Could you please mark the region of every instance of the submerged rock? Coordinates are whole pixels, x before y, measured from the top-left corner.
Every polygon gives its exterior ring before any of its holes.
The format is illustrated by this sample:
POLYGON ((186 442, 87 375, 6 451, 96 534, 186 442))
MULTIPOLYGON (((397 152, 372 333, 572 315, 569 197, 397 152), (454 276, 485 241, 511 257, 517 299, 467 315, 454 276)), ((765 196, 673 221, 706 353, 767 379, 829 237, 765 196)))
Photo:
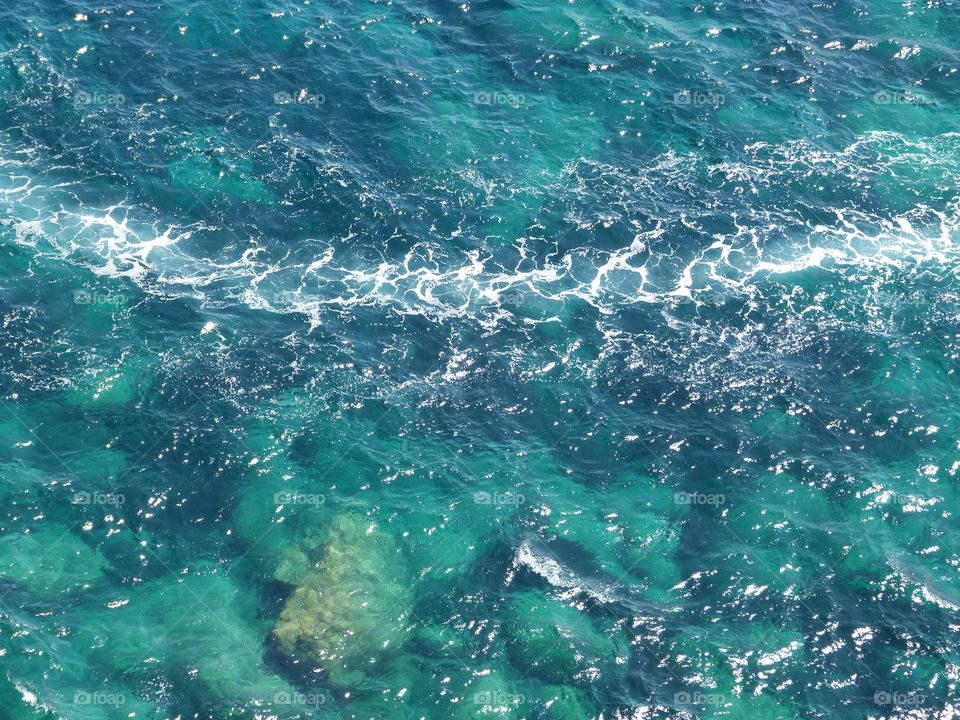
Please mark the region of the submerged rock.
POLYGON ((464 644, 463 640, 456 630, 444 625, 426 625, 420 624, 413 630, 413 639, 417 647, 418 652, 428 657, 437 658, 459 657, 468 654, 469 650, 464 644))
POLYGON ((565 686, 549 686, 547 695, 543 704, 545 708, 544 717, 548 720, 585 720, 595 717, 589 702, 579 690, 565 686))
POLYGON ((93 409, 123 405, 143 396, 152 383, 154 370, 158 360, 145 354, 125 354, 116 361, 101 361, 92 355, 87 361, 82 375, 72 382, 64 398, 70 404, 88 409, 93 409))
POLYGON ((256 595, 245 583, 237 583, 219 568, 205 563, 200 563, 186 574, 161 576, 138 589, 129 589, 120 598, 120 602, 78 610, 72 621, 77 646, 93 648, 89 657, 92 668, 106 666, 115 670, 111 675, 134 679, 142 686, 192 687, 200 684, 209 711, 245 707, 257 703, 267 708, 279 697, 291 697, 295 688, 268 668, 263 659, 263 642, 270 628, 258 615, 256 595), (158 637, 157 628, 167 628, 166 634, 158 637))
POLYGON ((559 558, 558 541, 570 541, 586 555, 578 561, 579 583, 588 584, 586 576, 591 575, 601 583, 611 587, 623 583, 654 601, 670 601, 672 588, 683 579, 676 560, 683 520, 689 512, 689 507, 675 502, 673 491, 644 476, 637 476, 594 489, 567 477, 556 476, 543 481, 538 488, 529 492, 538 502, 537 511, 540 536, 559 558))
POLYGON ((536 489, 530 491, 540 529, 539 536, 548 544, 559 540, 574 543, 590 557, 590 567, 593 572, 617 575, 622 571, 618 553, 621 543, 620 535, 609 531, 603 508, 597 507, 598 495, 596 491, 573 479, 552 471, 541 481, 536 489))
POLYGON ((515 690, 513 684, 499 671, 482 670, 468 684, 468 691, 461 701, 455 704, 452 716, 457 720, 479 720, 485 718, 518 719, 528 717, 526 705, 527 697, 515 690))
POLYGON ((684 523, 690 512, 690 505, 678 502, 676 492, 647 476, 639 475, 629 479, 612 483, 603 493, 610 513, 604 518, 608 524, 607 531, 620 535, 623 541, 622 562, 627 573, 643 580, 643 596, 659 602, 675 601, 673 587, 684 578, 676 559, 684 523))
POLYGON ((43 708, 37 707, 36 698, 31 696, 28 691, 22 689, 5 674, 0 674, 0 705, 3 709, 3 717, 7 720, 54 720, 54 715, 43 708))
POLYGON ((311 569, 312 565, 310 558, 304 551, 297 547, 287 549, 279 566, 274 573, 273 578, 280 582, 288 585, 297 586, 303 583, 311 569))
POLYGON ((345 514, 335 517, 317 566, 309 571, 287 601, 272 632, 281 651, 292 659, 315 663, 326 672, 331 682, 343 686, 356 686, 389 653, 397 649, 406 639, 405 618, 412 604, 412 597, 403 571, 398 549, 391 536, 377 530, 372 521, 345 514))
POLYGON ((743 697, 733 696, 728 698, 724 696, 723 701, 704 706, 702 717, 712 719, 729 718, 739 720, 796 720, 800 716, 791 709, 768 695, 751 695, 743 697))
MULTIPOLYGON (((819 566, 821 553, 837 544, 832 538, 832 529, 836 524, 834 505, 820 487, 787 474, 763 473, 754 483, 732 490, 726 521, 734 537, 743 544, 743 551, 749 562, 743 563, 739 554, 730 555, 722 564, 746 586, 769 587, 773 592, 790 594, 809 592, 804 589, 815 585, 824 572, 819 566)), ((846 551, 837 545, 836 549, 838 561, 846 555, 846 551)))
POLYGON ((611 665, 616 658, 616 649, 612 640, 596 630, 590 617, 573 607, 534 591, 517 593, 509 620, 504 626, 509 656, 512 664, 522 672, 551 683, 574 683, 596 670, 611 665))
POLYGON ((200 199, 211 194, 224 195, 237 200, 265 203, 275 199, 264 182, 259 178, 251 158, 242 154, 223 136, 211 132, 190 137, 183 144, 183 153, 169 164, 169 174, 172 182, 186 189, 200 199))
POLYGON ((13 582, 31 592, 53 594, 84 589, 102 577, 107 564, 101 554, 88 546, 67 528, 49 525, 27 533, 8 534, 0 538, 0 577, 13 582))
POLYGON ((794 668, 806 665, 810 659, 803 646, 804 636, 797 630, 759 622, 754 624, 738 627, 725 626, 718 623, 708 628, 688 626, 671 642, 667 663, 671 675, 688 683, 675 697, 682 711, 695 711, 698 717, 709 718, 792 720, 797 717, 787 701, 772 698, 766 685, 770 676, 784 672, 786 667, 794 668), (678 702, 682 695, 687 696, 684 702, 678 702))

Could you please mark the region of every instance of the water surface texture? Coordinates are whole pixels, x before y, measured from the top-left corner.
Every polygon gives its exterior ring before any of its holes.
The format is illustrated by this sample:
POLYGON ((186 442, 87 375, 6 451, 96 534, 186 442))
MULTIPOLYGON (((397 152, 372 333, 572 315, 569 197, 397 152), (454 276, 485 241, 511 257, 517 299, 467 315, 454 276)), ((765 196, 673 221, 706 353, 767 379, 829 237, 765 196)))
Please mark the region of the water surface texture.
POLYGON ((950 0, 643 0, 127 0, 5 0, 0 6, 0 711, 2 719, 658 720, 945 719, 960 716, 960 245, 960 4, 950 0))

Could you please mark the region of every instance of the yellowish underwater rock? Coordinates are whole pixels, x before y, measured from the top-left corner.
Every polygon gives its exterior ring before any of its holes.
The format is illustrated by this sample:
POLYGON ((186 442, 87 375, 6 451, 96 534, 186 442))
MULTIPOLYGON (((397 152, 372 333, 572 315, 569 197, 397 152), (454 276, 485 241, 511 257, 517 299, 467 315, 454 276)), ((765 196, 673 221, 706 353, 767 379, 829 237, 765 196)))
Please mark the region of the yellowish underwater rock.
POLYGON ((288 599, 274 627, 273 634, 280 650, 290 658, 316 663, 336 685, 351 687, 361 684, 367 673, 376 673, 378 662, 402 645, 406 638, 406 621, 412 601, 398 548, 391 537, 378 529, 373 522, 354 515, 343 514, 334 518, 321 558, 288 599))

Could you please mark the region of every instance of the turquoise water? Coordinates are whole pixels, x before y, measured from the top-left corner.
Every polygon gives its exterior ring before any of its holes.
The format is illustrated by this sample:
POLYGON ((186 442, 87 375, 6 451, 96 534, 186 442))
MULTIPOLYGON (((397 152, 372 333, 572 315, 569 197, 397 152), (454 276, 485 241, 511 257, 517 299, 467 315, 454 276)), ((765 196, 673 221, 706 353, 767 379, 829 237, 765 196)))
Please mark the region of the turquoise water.
POLYGON ((27 0, 0 8, 0 406, 0 718, 546 719, 563 720, 952 718, 959 710, 960 642, 960 442, 960 232, 957 2, 944 1, 653 3, 517 0, 474 2, 191 1, 106 3, 27 0))

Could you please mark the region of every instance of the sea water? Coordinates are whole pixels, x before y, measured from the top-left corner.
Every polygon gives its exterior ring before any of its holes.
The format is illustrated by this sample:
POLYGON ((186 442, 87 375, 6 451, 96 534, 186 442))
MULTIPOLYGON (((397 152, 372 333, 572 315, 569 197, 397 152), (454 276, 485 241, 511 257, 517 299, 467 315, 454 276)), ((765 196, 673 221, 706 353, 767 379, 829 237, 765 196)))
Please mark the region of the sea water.
POLYGON ((0 694, 0 717, 23 718, 663 719, 954 718, 960 679, 960 488, 960 299, 957 3, 945 0, 848 2, 492 1, 175 0, 163 3, 18 0, 0 8, 0 694))

